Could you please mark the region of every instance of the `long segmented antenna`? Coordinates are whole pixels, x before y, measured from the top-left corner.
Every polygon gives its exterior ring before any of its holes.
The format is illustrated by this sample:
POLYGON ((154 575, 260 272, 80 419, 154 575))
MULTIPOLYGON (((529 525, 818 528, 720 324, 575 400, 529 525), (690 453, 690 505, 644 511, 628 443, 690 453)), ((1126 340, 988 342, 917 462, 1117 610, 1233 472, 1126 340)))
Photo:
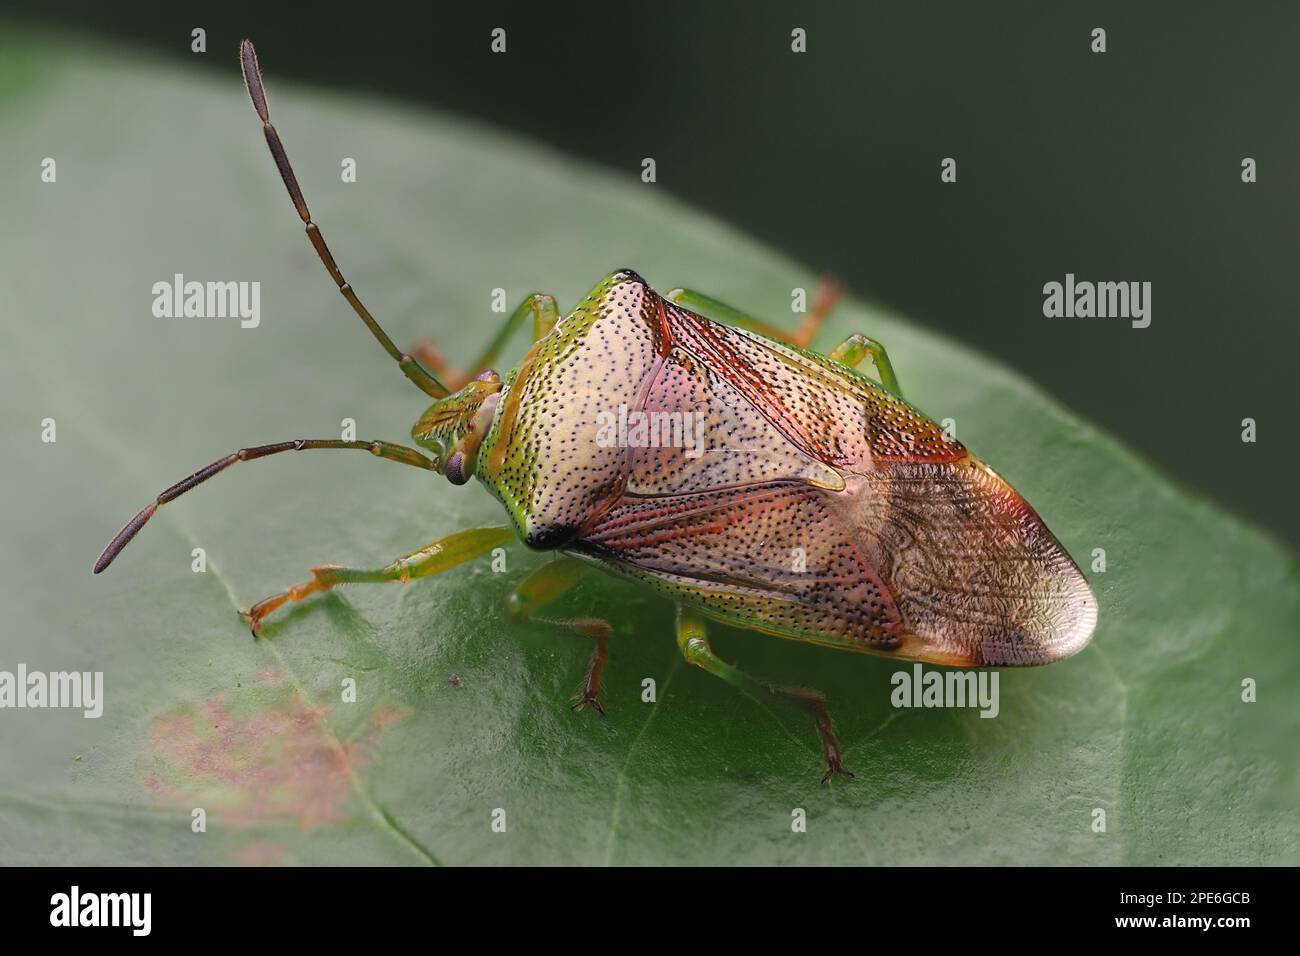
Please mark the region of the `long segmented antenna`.
POLYGON ((266 96, 255 51, 252 42, 245 38, 241 43, 240 54, 242 71, 249 99, 262 122, 266 142, 297 212, 304 224, 307 235, 322 262, 345 298, 382 346, 398 363, 404 374, 428 395, 435 398, 445 398, 450 392, 439 379, 412 356, 399 350, 360 300, 340 271, 318 227, 312 220, 308 207, 277 131, 270 121, 266 96))
POLYGON ((94 564, 93 571, 97 574, 105 570, 140 531, 159 507, 173 500, 240 461, 249 461, 287 451, 323 449, 349 449, 370 451, 375 456, 413 466, 437 471, 437 464, 415 449, 382 441, 311 440, 298 439, 290 441, 242 449, 213 462, 159 494, 154 502, 142 509, 115 535, 94 564))

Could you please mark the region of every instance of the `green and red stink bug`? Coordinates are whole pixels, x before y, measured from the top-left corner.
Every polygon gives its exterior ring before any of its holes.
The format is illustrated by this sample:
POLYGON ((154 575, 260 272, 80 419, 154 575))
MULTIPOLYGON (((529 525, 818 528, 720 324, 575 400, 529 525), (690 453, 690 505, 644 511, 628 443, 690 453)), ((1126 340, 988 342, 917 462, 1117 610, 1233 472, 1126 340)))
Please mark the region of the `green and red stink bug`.
MULTIPOLYGON (((677 642, 687 661, 749 692, 770 692, 813 715, 829 776, 846 772, 821 693, 752 678, 714 655, 706 634, 706 619, 786 638, 911 661, 963 666, 1034 665, 1062 659, 1088 643, 1098 615, 1094 596, 1077 566, 1031 507, 997 474, 904 400, 886 352, 876 341, 855 334, 822 356, 807 348, 834 296, 820 296, 799 333, 786 335, 705 296, 680 289, 661 297, 630 269, 607 275, 565 316, 550 295, 533 294, 510 316, 469 375, 457 374, 431 346, 409 354, 398 350, 344 279, 308 209, 278 134, 272 125, 253 45, 241 44, 243 78, 276 165, 316 251, 344 297, 410 380, 435 400, 411 430, 422 451, 381 441, 299 440, 247 448, 223 457, 166 490, 127 523, 94 564, 102 572, 160 507, 234 464, 288 451, 352 448, 442 474, 457 486, 476 476, 503 504, 512 524, 459 532, 375 570, 317 566, 309 579, 242 612, 255 635, 263 619, 281 606, 347 583, 408 581, 453 568, 520 536, 529 547, 562 555, 518 584, 508 602, 511 612, 529 618, 594 567, 648 583, 678 605, 677 642), (698 443, 610 440, 602 433, 614 411, 641 421, 698 422, 698 443), (510 336, 531 320, 534 344, 504 379, 488 368, 510 336), (869 357, 878 371, 879 383, 855 370, 869 357)), ((554 621, 596 643, 575 708, 599 708, 598 693, 611 628, 599 618, 554 621)))

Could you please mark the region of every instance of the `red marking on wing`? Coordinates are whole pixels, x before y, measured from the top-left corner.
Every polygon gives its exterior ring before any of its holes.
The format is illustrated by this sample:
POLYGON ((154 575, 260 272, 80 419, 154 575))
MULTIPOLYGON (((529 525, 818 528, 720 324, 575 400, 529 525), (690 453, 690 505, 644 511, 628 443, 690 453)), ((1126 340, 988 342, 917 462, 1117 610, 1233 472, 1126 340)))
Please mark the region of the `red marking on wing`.
POLYGON ((655 346, 658 353, 661 357, 670 354, 673 343, 672 331, 667 317, 665 313, 665 304, 664 299, 646 285, 645 290, 646 294, 653 297, 656 305, 655 315, 657 324, 655 339, 655 346))
MULTIPOLYGON (((814 451, 817 443, 796 414, 784 402, 781 394, 742 354, 733 347, 722 333, 726 327, 704 320, 683 322, 679 327, 696 350, 699 358, 734 385, 754 407, 806 452, 814 451)), ((850 459, 818 455, 828 464, 847 464, 850 459)), ((699 320, 694 314, 683 311, 683 315, 699 320)))
POLYGON ((870 457, 896 461, 939 462, 957 461, 966 456, 965 447, 944 435, 941 427, 880 387, 869 383, 826 359, 810 356, 778 343, 709 320, 671 304, 664 305, 677 343, 736 389, 759 412, 804 453, 832 466, 852 465, 870 457))

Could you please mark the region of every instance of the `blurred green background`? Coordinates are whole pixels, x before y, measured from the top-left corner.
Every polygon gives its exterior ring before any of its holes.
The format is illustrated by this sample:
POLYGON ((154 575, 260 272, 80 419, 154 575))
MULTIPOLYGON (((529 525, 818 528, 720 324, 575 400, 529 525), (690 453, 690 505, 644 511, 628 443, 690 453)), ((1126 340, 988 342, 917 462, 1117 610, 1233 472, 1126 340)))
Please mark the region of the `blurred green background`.
MULTIPOLYGON (((37 22, 131 40, 179 63, 229 77, 239 37, 252 36, 273 77, 295 77, 349 92, 371 90, 456 111, 540 139, 635 177, 643 156, 657 159, 658 185, 793 258, 844 278, 854 293, 880 302, 1010 364, 1177 476, 1294 543, 1300 541, 1294 470, 1295 254, 1300 233, 1297 124, 1291 102, 1299 83, 1300 6, 1293 3, 866 3, 440 4, 414 9, 374 3, 302 7, 249 2, 104 4, 81 0, 54 5, 20 0, 6 4, 37 22), (1082 278, 1153 282, 1153 324, 1139 331, 1120 321, 1048 320, 1041 315, 1041 287, 1069 271, 1082 278), (489 53, 489 31, 497 25, 508 30, 508 55, 489 53), (792 55, 788 36, 795 25, 807 29, 808 54, 792 55), (1097 25, 1108 30, 1108 52, 1089 52, 1089 33, 1097 25), (958 184, 939 183, 940 159, 958 159, 958 184), (208 30, 207 56, 190 53, 190 29, 208 30), (1240 442, 1242 418, 1258 420, 1258 444, 1240 442), (1244 156, 1258 160, 1259 182, 1239 181, 1244 156)), ((672 279, 709 290, 708 274, 672 279)))

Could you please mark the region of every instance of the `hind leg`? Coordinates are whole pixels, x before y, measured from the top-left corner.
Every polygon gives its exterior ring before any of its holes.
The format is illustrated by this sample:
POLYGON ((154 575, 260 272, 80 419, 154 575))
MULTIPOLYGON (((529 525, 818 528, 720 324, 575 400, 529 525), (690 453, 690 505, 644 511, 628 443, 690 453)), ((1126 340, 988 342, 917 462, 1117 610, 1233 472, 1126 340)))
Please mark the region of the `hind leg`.
POLYGON ((751 698, 758 700, 773 696, 810 714, 813 718, 820 742, 826 769, 821 779, 825 784, 834 776, 853 777, 852 773, 843 767, 842 753, 835 735, 832 721, 826 708, 824 695, 818 691, 806 688, 774 684, 751 676, 723 661, 715 654, 708 641, 704 620, 679 606, 676 638, 679 649, 686 661, 726 681, 751 698))
POLYGON ((877 341, 859 333, 854 333, 830 351, 827 357, 851 368, 856 368, 869 356, 875 365, 879 379, 882 385, 897 398, 902 398, 901 388, 885 348, 877 341))

